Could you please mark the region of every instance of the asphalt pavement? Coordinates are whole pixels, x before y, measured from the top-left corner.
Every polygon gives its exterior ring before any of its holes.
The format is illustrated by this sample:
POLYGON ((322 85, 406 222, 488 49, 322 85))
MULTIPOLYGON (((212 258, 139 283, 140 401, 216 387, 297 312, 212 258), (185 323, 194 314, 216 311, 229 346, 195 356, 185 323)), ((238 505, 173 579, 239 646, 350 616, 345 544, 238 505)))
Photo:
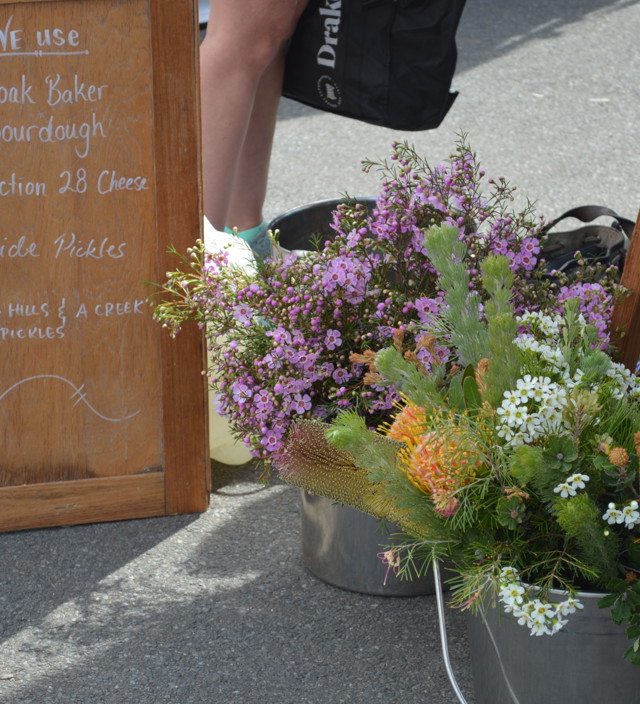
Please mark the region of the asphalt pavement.
MULTIPOLYGON (((301 562, 299 492, 277 483, 264 488, 249 465, 235 468, 216 464, 210 509, 201 514, 0 534, 0 704, 456 704, 441 660, 435 597, 391 598, 356 594, 327 585, 306 571, 301 562)), ((638 2, 605 0, 469 0, 458 35, 459 60, 453 87, 461 93, 439 130, 404 134, 337 117, 284 101, 279 116, 265 216, 269 219, 298 205, 342 195, 373 195, 377 188, 377 175, 361 173, 360 160, 388 157, 393 139, 407 139, 434 164, 445 158, 463 131, 489 176, 504 176, 518 187, 518 198, 533 200, 547 219, 584 203, 603 204, 634 220, 640 207, 640 51, 640 7, 638 2)), ((453 667, 470 704, 473 700, 464 615, 449 609, 447 618, 453 667)))

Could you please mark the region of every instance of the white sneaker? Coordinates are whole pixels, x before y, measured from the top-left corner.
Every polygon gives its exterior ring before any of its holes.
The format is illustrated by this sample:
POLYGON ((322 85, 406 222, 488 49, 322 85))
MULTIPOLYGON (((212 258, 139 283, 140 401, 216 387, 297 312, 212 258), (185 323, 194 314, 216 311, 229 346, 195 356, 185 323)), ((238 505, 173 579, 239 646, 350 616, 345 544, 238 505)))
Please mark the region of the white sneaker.
POLYGON ((229 259, 229 263, 244 270, 248 273, 255 271, 255 259, 251 247, 238 236, 221 231, 216 230, 211 224, 205 216, 203 222, 203 233, 205 250, 210 253, 215 253, 223 251, 227 252, 229 259))

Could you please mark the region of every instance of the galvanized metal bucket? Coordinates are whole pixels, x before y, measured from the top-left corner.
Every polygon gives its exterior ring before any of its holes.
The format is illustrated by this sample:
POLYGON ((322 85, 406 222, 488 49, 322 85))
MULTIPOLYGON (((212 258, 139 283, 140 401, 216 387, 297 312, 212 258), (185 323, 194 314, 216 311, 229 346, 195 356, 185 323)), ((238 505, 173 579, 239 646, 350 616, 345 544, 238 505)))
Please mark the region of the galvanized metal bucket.
POLYGON ((310 572, 323 581, 346 590, 367 594, 382 596, 406 597, 433 594, 435 590, 433 576, 430 571, 426 576, 409 580, 399 578, 378 556, 391 546, 399 544, 400 528, 394 524, 382 522, 369 515, 319 496, 315 496, 303 491, 301 512, 302 524, 302 549, 303 563, 310 572))
MULTIPOLYGON (((603 704, 640 701, 640 667, 632 665, 623 659, 623 653, 630 645, 623 628, 612 623, 609 610, 599 609, 597 603, 602 594, 584 592, 577 595, 585 608, 568 616, 568 623, 555 635, 532 636, 527 628, 518 624, 515 619, 498 608, 488 608, 484 617, 469 615, 469 637, 476 704, 603 704)), ((565 593, 555 592, 558 602, 566 597, 565 593)))

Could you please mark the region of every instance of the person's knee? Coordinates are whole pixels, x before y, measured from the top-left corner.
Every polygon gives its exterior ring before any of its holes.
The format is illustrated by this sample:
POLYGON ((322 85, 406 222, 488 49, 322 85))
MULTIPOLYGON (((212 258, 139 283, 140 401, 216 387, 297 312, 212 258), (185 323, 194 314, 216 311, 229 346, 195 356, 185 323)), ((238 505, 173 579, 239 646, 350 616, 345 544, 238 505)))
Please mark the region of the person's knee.
POLYGON ((218 52, 226 54, 234 63, 237 67, 241 66, 245 69, 259 74, 271 63, 295 29, 295 21, 289 17, 275 15, 264 21, 258 22, 250 18, 241 26, 231 33, 224 31, 223 27, 209 26, 204 42, 211 46, 215 46, 218 52))
POLYGON ((240 54, 238 60, 243 61, 249 66, 253 67, 256 71, 261 72, 272 62, 285 43, 285 40, 279 32, 274 32, 267 36, 263 35, 257 36, 252 40, 248 40, 246 44, 238 48, 240 54))

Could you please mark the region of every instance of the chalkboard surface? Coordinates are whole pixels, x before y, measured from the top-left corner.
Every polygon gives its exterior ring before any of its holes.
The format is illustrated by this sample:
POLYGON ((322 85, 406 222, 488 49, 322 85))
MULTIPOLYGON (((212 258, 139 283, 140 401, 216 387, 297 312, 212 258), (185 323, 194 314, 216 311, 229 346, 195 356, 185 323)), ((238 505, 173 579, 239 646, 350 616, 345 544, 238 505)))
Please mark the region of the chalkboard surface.
POLYGON ((26 510, 41 515, 35 526, 194 510, 206 506, 204 395, 200 341, 190 336, 168 343, 164 332, 152 319, 144 282, 164 278, 166 245, 189 246, 199 235, 200 217, 196 72, 197 24, 193 1, 167 0, 55 0, 44 2, 0 2, 0 354, 0 529, 31 526, 18 516, 26 510), (191 499, 173 507, 166 492, 186 482, 191 499), (71 507, 59 502, 66 488, 74 494, 71 507), (112 516, 107 506, 113 497, 117 506, 112 516), (13 522, 3 525, 3 507, 13 522), (132 499, 137 490, 144 506, 132 499), (91 515, 97 499, 101 509, 91 515))

